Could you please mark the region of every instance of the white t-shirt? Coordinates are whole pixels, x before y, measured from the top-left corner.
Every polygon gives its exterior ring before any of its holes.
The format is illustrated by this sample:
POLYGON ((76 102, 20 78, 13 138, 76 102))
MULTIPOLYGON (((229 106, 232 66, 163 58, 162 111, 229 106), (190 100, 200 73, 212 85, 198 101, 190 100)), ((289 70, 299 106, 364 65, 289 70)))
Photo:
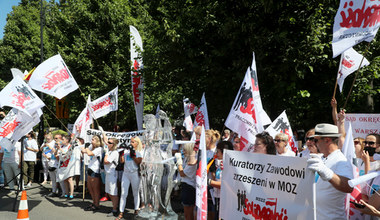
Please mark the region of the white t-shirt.
POLYGON ((90 169, 94 172, 96 173, 100 173, 100 162, 102 159, 103 147, 98 147, 93 150, 92 151, 92 147, 93 149, 92 144, 89 148, 93 153, 95 155, 91 156, 90 157, 90 161, 88 167, 90 169), (99 160, 98 158, 99 156, 99 160))
POLYGON ((1 148, 4 150, 3 161, 5 163, 19 163, 19 156, 18 151, 20 151, 21 144, 20 142, 16 142, 13 148, 13 146, 12 146, 10 151, 9 151, 5 148, 1 148))
MULTIPOLYGON (((316 185, 316 195, 317 215, 317 219, 346 219, 345 208, 344 204, 347 193, 341 192, 336 189, 327 181, 322 180, 319 176, 316 185)), ((332 170, 335 174, 346 177, 349 179, 353 178, 352 168, 350 163, 339 149, 331 153, 327 158, 323 159, 326 166, 332 170)))
POLYGON ((105 154, 108 155, 107 160, 107 161, 111 163, 109 164, 104 164, 104 167, 107 174, 111 173, 111 172, 115 171, 116 165, 118 164, 119 154, 117 150, 113 150, 115 151, 110 151, 105 154))
POLYGON ((196 164, 192 165, 184 164, 183 172, 187 176, 181 177, 181 182, 185 183, 194 187, 195 189, 196 185, 196 176, 197 166, 196 164))
POLYGON ((294 157, 295 155, 295 153, 291 150, 287 149, 287 151, 286 152, 282 154, 278 154, 278 152, 276 152, 276 155, 285 156, 290 156, 294 157))
MULTIPOLYGON (((124 150, 124 161, 125 159, 124 168, 124 172, 137 172, 138 170, 138 166, 133 160, 130 156, 130 151, 128 150, 124 150)), ((136 153, 136 158, 142 158, 142 156, 141 152, 137 151, 135 151, 136 153)))
POLYGON ((38 146, 36 140, 34 139, 29 140, 29 139, 24 142, 25 145, 24 150, 24 161, 33 161, 35 162, 37 158, 36 157, 37 152, 31 151, 26 149, 26 147, 33 148, 31 149, 38 150, 38 146))

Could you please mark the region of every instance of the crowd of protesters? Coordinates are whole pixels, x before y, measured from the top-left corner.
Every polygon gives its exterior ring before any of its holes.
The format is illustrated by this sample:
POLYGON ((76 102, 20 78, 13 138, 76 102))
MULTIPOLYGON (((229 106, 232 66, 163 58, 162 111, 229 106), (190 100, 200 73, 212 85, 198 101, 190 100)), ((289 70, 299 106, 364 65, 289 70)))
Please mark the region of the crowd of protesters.
MULTIPOLYGON (((112 208, 107 216, 123 220, 129 188, 131 186, 134 205, 134 214, 138 214, 140 209, 146 204, 141 204, 139 166, 143 159, 144 151, 144 143, 137 137, 131 138, 130 145, 120 144, 117 138, 108 138, 100 126, 102 135, 94 135, 89 144, 85 144, 83 139, 71 140, 72 136, 47 133, 44 142, 38 147, 35 133, 31 131, 19 141, 14 143, 10 152, 5 148, 0 149, 0 170, 4 170, 5 178, 4 183, 7 183, 10 191, 9 195, 15 195, 15 185, 20 183, 17 178, 22 163, 24 183, 23 188, 31 187, 34 177, 37 158, 37 154, 40 150, 43 176, 42 184, 46 184, 50 178, 52 190, 46 197, 59 197, 69 200, 74 199, 74 190, 78 189, 79 177, 86 178, 86 186, 92 200, 91 204, 83 210, 97 212, 100 208, 100 201, 111 200, 112 208), (75 162, 68 172, 63 172, 69 151, 75 162), (20 160, 22 154, 24 159, 20 160)), ((276 134, 274 138, 266 132, 258 133, 254 145, 253 153, 266 154, 291 157, 302 157, 307 158, 307 168, 319 174, 316 185, 317 218, 322 219, 345 219, 344 201, 345 195, 353 190, 348 184, 348 180, 353 178, 350 162, 358 167, 359 174, 363 175, 380 168, 379 158, 375 153, 380 151, 380 136, 376 134, 369 134, 364 138, 354 137, 355 157, 353 161, 348 161, 341 151, 345 138, 344 122, 345 111, 336 112, 336 102, 333 98, 331 102, 334 124, 318 124, 306 132, 303 144, 296 153, 288 145, 289 138, 286 134, 280 133, 276 134)), ((181 186, 173 192, 180 192, 180 197, 184 212, 185 219, 190 220, 196 219, 196 173, 201 127, 194 128, 194 132, 186 131, 185 127, 175 127, 172 132, 175 140, 189 140, 194 136, 196 142, 179 145, 173 144, 173 155, 176 159, 177 175, 181 186)), ((241 139, 239 135, 227 129, 220 134, 218 130, 208 129, 205 134, 208 168, 208 219, 219 219, 220 201, 220 191, 223 167, 223 151, 228 150, 242 150, 241 139)), ((370 219, 380 217, 380 195, 378 191, 380 187, 380 176, 362 185, 362 200, 358 201, 366 208, 358 208, 363 214, 363 218, 370 219)))

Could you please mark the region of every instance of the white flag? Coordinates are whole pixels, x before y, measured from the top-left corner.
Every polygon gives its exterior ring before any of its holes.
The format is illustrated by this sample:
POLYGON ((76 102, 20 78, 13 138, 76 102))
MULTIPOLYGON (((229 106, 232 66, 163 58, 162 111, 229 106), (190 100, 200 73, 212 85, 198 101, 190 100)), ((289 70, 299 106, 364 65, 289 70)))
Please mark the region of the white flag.
POLYGON ((373 40, 376 35, 380 24, 379 20, 380 18, 380 8, 377 1, 367 0, 341 0, 339 8, 334 19, 333 34, 332 46, 333 50, 333 58, 344 52, 346 50, 363 41, 369 42, 373 40))
POLYGON ((290 148, 293 152, 297 152, 297 147, 295 144, 293 133, 287 116, 285 111, 283 111, 272 123, 266 130, 273 138, 279 133, 283 133, 287 135, 288 137, 288 143, 287 148, 290 148))
POLYGON ((197 219, 200 220, 206 220, 207 218, 207 157, 206 152, 205 129, 203 125, 200 140, 200 145, 199 149, 200 157, 200 161, 198 161, 198 168, 196 174, 196 197, 197 215, 197 219))
POLYGON ((257 120, 257 110, 253 100, 252 87, 251 73, 250 68, 248 68, 244 78, 243 82, 235 99, 234 103, 226 120, 225 125, 227 127, 234 131, 247 140, 251 143, 254 143, 256 138, 255 137, 259 130, 257 120))
POLYGON ((8 113, 5 118, 1 121, 0 126, 0 137, 3 138, 8 138, 17 141, 23 136, 25 135, 32 130, 34 126, 38 124, 40 121, 40 116, 42 115, 42 111, 39 109, 36 111, 30 116, 24 112, 19 110, 15 108, 12 108, 8 113))
POLYGON ((37 67, 33 72, 29 80, 29 84, 32 88, 36 90, 53 96, 59 99, 61 99, 70 93, 78 89, 78 85, 70 72, 60 54, 55 55, 46 60, 37 67))
POLYGON ((88 104, 90 108, 93 113, 94 120, 95 119, 96 119, 108 114, 108 113, 112 111, 116 111, 118 108, 118 87, 117 87, 105 95, 88 104))
POLYGON ((6 85, 0 93, 0 98, 1 96, 0 103, 1 107, 5 106, 9 106, 25 112, 30 116, 36 111, 46 105, 42 101, 34 92, 20 77, 16 76, 11 82, 6 85))
POLYGON ((143 84, 143 80, 142 73, 138 72, 143 68, 141 53, 143 50, 143 46, 141 37, 137 29, 130 25, 131 38, 130 39, 130 49, 132 65, 131 79, 132 81, 132 90, 136 115, 137 124, 138 130, 142 130, 143 120, 143 109, 144 103, 143 84))
POLYGON ((339 86, 340 92, 342 92, 343 84, 346 77, 358 69, 359 69, 360 62, 361 64, 360 68, 367 66, 371 63, 365 58, 363 60, 363 56, 357 52, 352 48, 351 48, 342 53, 339 67, 339 71, 337 77, 337 82, 339 86))
POLYGON ((77 119, 74 124, 72 133, 79 137, 83 138, 86 137, 86 130, 90 129, 90 126, 93 122, 93 118, 89 106, 88 108, 88 103, 92 102, 89 94, 86 106, 81 113, 77 119))
POLYGON ((184 110, 184 120, 183 124, 187 131, 192 131, 193 129, 193 122, 191 116, 191 115, 196 113, 198 110, 198 109, 194 104, 190 102, 188 98, 186 98, 183 100, 184 110))
POLYGON ((204 126, 206 130, 208 130, 210 129, 209 122, 207 107, 205 96, 205 93, 203 93, 199 109, 198 110, 196 117, 195 116, 194 128, 198 126, 204 126))

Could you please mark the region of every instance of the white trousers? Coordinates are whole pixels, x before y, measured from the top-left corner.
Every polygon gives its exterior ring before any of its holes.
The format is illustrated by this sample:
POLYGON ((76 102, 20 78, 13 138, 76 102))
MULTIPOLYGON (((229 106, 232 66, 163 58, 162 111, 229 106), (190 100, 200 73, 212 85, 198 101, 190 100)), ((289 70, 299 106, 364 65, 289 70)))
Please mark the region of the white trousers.
POLYGON ((48 172, 49 174, 48 167, 49 167, 48 162, 50 161, 46 160, 42 160, 43 170, 44 177, 44 181, 47 181, 48 177, 48 172))
POLYGON ((54 193, 58 193, 57 186, 57 182, 56 177, 57 179, 56 175, 57 169, 53 171, 49 171, 50 178, 51 180, 52 188, 52 192, 54 193))
POLYGON ((121 185, 121 193, 119 210, 120 212, 124 212, 126 204, 126 200, 128 195, 129 186, 132 185, 132 190, 134 199, 134 203, 135 207, 134 210, 138 210, 139 208, 140 203, 139 194, 139 190, 140 178, 137 171, 136 172, 132 172, 124 171, 123 173, 121 185))

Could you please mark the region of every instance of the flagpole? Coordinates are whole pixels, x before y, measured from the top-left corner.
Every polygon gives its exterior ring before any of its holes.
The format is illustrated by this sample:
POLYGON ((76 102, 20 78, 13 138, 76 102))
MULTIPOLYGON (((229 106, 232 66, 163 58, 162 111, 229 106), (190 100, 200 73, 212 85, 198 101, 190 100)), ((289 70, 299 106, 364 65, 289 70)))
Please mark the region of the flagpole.
POLYGON ((337 83, 340 70, 341 72, 341 68, 343 57, 341 53, 341 56, 339 66, 337 75, 333 94, 333 99, 335 99, 336 91, 337 87, 337 83))
POLYGON ((354 85, 359 71, 362 65, 363 59, 364 61, 365 56, 367 53, 369 49, 370 43, 371 42, 368 42, 365 53, 364 53, 358 69, 355 72, 355 76, 352 83, 351 87, 348 94, 346 98, 346 100, 344 104, 343 108, 344 110, 346 106, 349 98, 350 96, 354 85))

